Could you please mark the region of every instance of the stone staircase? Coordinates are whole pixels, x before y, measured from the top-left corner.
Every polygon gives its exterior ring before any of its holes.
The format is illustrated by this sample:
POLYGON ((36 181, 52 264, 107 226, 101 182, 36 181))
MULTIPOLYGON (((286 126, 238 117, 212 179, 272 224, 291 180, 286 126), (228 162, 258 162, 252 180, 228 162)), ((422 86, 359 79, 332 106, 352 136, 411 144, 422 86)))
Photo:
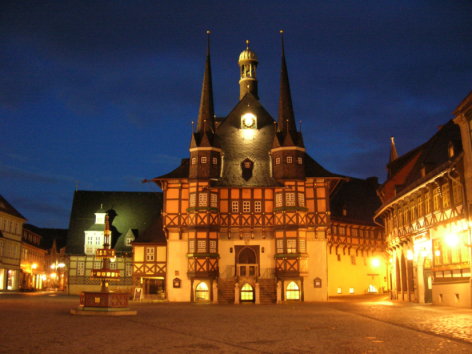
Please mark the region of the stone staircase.
POLYGON ((276 302, 276 283, 274 279, 259 279, 258 281, 259 283, 261 295, 260 293, 260 303, 263 304, 272 304, 276 302))
POLYGON ((233 304, 234 302, 234 280, 225 280, 219 279, 218 282, 218 303, 221 304, 233 304))

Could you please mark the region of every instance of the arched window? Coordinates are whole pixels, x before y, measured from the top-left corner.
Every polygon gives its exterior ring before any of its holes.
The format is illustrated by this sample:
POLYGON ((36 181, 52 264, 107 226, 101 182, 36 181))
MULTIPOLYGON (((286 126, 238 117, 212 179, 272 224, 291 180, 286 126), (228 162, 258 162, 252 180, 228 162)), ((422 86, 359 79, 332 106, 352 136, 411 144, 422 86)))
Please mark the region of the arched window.
POLYGON ((199 302, 200 301, 208 301, 210 300, 209 295, 209 289, 207 283, 203 282, 200 282, 197 286, 195 290, 195 301, 199 302))
POLYGON ((254 292, 253 288, 249 283, 245 283, 242 287, 241 289, 240 296, 242 302, 253 302, 254 300, 254 292))
POLYGON ((286 299, 289 300, 300 300, 300 291, 299 286, 295 283, 297 282, 292 281, 287 285, 286 294, 286 299))

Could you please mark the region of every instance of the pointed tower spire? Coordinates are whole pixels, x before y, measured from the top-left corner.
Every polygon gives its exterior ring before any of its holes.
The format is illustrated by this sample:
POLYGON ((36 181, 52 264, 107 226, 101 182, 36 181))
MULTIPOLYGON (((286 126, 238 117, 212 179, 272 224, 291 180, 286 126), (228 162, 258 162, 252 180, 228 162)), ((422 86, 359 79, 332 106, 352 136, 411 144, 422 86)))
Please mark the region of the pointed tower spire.
POLYGON ((279 109, 278 124, 278 130, 285 133, 289 132, 292 133, 296 132, 296 127, 291 96, 289 81, 284 49, 284 38, 283 36, 284 32, 282 29, 280 32, 281 36, 282 58, 281 68, 280 87, 279 109))
POLYGON ((207 53, 205 66, 205 70, 203 79, 201 95, 200 104, 197 123, 196 133, 209 132, 215 133, 214 110, 213 98, 212 81, 211 71, 210 54, 210 36, 211 32, 208 30, 206 31, 207 37, 207 53))
POLYGON ((394 137, 392 137, 394 136, 390 137, 391 144, 390 151, 389 164, 398 158, 398 154, 396 148, 394 137))

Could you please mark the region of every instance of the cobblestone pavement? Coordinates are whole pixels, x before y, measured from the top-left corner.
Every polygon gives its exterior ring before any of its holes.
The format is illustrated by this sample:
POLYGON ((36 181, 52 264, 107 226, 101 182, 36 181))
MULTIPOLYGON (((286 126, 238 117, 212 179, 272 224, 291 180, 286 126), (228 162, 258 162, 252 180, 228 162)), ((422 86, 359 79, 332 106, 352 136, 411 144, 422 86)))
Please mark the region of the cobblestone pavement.
POLYGON ((214 305, 150 303, 131 303, 131 308, 138 310, 138 315, 129 317, 107 317, 71 316, 68 309, 78 306, 78 297, 66 296, 54 296, 50 295, 0 295, 0 353, 87 353, 122 353, 126 352, 145 353, 161 352, 166 353, 253 353, 413 353, 472 353, 472 310, 393 303, 380 298, 364 298, 345 301, 332 301, 328 303, 269 305, 214 305))

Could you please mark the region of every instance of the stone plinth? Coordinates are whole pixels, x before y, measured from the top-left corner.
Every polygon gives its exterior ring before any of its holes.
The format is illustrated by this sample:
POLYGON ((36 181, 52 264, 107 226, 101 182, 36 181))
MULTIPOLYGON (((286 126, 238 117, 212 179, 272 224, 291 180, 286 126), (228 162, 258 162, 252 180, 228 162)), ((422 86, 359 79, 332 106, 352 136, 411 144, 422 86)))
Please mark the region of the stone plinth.
POLYGON ((78 315, 107 315, 111 316, 128 315, 136 315, 138 311, 130 310, 128 307, 128 299, 129 295, 128 293, 110 292, 82 292, 80 296, 80 303, 79 307, 75 309, 71 309, 71 314, 78 315))

